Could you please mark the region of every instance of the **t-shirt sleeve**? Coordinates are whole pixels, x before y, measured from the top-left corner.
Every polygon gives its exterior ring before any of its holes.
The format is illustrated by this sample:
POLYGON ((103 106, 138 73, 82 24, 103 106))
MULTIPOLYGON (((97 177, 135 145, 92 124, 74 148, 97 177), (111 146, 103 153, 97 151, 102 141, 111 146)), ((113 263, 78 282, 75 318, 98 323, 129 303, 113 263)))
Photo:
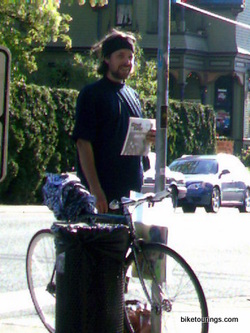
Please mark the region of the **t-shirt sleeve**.
POLYGON ((95 140, 96 132, 96 104, 97 98, 92 90, 84 88, 80 93, 77 100, 76 108, 76 112, 75 123, 72 136, 73 140, 77 141, 78 138, 92 142, 95 140))

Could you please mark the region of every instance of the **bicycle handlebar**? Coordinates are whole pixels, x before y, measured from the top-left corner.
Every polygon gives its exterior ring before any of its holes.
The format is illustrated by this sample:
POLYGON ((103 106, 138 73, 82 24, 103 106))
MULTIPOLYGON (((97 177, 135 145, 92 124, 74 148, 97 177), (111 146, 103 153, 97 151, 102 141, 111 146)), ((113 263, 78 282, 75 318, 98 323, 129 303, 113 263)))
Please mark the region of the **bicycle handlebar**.
POLYGON ((162 190, 164 191, 159 191, 161 192, 147 194, 141 198, 137 199, 132 199, 125 197, 121 198, 121 201, 115 200, 111 201, 109 205, 109 208, 112 210, 116 210, 120 208, 125 206, 127 207, 132 206, 136 206, 136 207, 144 203, 145 202, 151 203, 153 204, 157 202, 161 202, 164 199, 171 196, 171 191, 169 190, 162 190))
MULTIPOLYGON (((132 206, 136 207, 144 203, 145 202, 151 203, 153 204, 157 202, 161 202, 164 198, 171 196, 171 191, 169 190, 166 190, 155 193, 148 193, 141 198, 137 199, 133 199, 125 197, 121 198, 121 201, 115 200, 111 201, 108 207, 112 210, 117 210, 124 207, 128 207, 132 206)), ((88 213, 82 215, 82 222, 83 222, 89 219, 90 220, 97 220, 102 223, 112 220, 116 223, 123 223, 124 221, 124 215, 119 213, 116 214, 118 215, 110 214, 88 213)), ((66 222, 58 221, 59 224, 62 224, 66 222)), ((71 222, 71 224, 74 224, 79 222, 71 222)), ((70 222, 68 221, 65 223, 67 224, 70 222)))

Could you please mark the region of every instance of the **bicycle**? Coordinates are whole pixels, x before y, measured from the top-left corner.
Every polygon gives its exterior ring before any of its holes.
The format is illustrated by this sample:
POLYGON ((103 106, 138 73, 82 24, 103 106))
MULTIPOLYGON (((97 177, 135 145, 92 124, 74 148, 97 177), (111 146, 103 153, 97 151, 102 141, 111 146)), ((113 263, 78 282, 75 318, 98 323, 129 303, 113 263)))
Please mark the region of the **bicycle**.
MULTIPOLYGON (((132 219, 131 207, 137 207, 145 202, 152 206, 170 195, 168 190, 151 195, 147 195, 142 198, 135 200, 124 198, 120 202, 116 201, 110 204, 111 209, 122 208, 123 215, 104 214, 88 215, 84 216, 83 220, 88 221, 93 218, 97 221, 117 220, 121 222, 121 217, 130 230, 130 244, 124 264, 125 265, 124 316, 125 333, 160 332, 160 326, 162 332, 181 333, 207 333, 209 326, 207 302, 201 285, 193 270, 183 258, 176 252, 162 243, 148 242, 137 237, 134 223, 132 219)), ((41 320, 48 331, 54 333, 56 285, 55 278, 56 273, 55 262, 55 251, 54 238, 50 229, 37 231, 29 243, 26 260, 26 271, 29 291, 36 310, 41 320)))

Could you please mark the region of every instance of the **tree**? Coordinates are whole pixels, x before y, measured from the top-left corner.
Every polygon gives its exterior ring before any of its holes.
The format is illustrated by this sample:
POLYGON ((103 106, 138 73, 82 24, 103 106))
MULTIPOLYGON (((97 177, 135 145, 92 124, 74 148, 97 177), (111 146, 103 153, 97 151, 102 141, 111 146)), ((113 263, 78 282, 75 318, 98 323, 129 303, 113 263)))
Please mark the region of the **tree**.
POLYGON ((72 19, 69 15, 58 13, 59 1, 48 0, 46 1, 24 1, 11 1, 1 0, 0 7, 0 45, 4 45, 10 49, 12 56, 12 77, 18 80, 25 77, 27 73, 31 73, 37 69, 36 54, 42 52, 47 44, 59 40, 61 40, 68 49, 71 45, 71 40, 67 33, 69 30, 69 23, 72 19))
MULTIPOLYGON (((75 1, 78 1, 79 5, 83 5, 87 2, 85 0, 28 0, 1 0, 0 7, 0 44, 9 48, 12 55, 12 78, 17 80, 24 79, 28 73, 31 73, 37 70, 36 55, 44 50, 45 46, 52 42, 60 41, 69 49, 71 46, 71 39, 67 34, 69 30, 69 23, 71 20, 71 16, 59 12, 60 4, 63 3, 70 5, 75 1)), ((93 7, 101 7, 108 4, 108 0, 89 0, 89 4, 93 7)))

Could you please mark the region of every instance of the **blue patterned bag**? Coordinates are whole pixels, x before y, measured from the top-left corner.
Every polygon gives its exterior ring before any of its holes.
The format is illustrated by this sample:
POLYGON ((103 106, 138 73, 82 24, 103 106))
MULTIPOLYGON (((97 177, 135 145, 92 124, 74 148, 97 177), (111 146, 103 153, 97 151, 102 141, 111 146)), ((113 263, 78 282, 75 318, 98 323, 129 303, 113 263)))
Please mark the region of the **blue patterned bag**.
POLYGON ((82 220, 86 214, 96 214, 97 212, 95 205, 95 197, 91 195, 81 183, 79 178, 75 175, 66 173, 58 174, 48 173, 45 184, 42 189, 43 193, 44 203, 50 210, 52 210, 57 220, 65 220, 72 223, 81 222, 81 218, 82 220))

